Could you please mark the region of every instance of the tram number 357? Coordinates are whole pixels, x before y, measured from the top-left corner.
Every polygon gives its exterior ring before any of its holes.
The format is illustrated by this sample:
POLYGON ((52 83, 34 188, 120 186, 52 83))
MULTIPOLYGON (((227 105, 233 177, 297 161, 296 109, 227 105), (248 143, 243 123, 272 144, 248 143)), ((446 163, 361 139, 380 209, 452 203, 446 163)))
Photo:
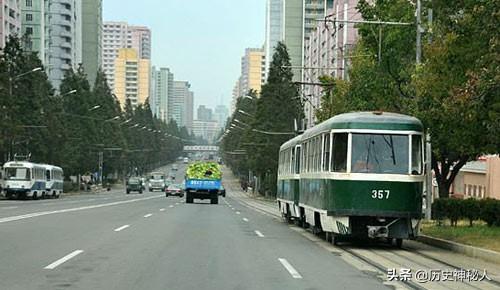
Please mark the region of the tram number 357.
POLYGON ((390 190, 372 190, 372 195, 370 196, 374 199, 380 199, 380 200, 384 199, 388 199, 390 195, 390 190))

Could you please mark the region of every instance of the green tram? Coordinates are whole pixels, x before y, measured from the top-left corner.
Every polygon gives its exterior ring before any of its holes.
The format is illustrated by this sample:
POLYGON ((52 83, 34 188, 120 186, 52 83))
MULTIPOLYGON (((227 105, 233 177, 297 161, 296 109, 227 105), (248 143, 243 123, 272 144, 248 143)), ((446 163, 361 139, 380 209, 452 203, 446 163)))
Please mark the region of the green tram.
POLYGON ((295 219, 304 224, 312 227, 315 232, 323 231, 331 236, 332 242, 337 243, 340 237, 384 238, 392 242, 394 238, 399 247, 404 239, 411 239, 417 237, 422 210, 422 201, 424 178, 423 124, 414 117, 399 114, 382 112, 357 112, 338 115, 306 131, 282 145, 280 149, 278 177, 278 203, 281 213, 286 217, 295 219))

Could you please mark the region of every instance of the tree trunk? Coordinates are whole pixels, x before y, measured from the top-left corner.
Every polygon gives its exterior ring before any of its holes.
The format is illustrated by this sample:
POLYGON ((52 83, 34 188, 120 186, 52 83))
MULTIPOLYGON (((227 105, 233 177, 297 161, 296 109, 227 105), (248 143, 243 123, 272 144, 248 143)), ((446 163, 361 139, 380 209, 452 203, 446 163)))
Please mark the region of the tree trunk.
POLYGON ((461 156, 455 160, 447 160, 445 157, 438 161, 433 153, 432 160, 432 165, 438 185, 439 195, 440 198, 448 198, 450 194, 450 188, 454 181, 460 170, 466 163, 470 158, 470 156, 461 156))

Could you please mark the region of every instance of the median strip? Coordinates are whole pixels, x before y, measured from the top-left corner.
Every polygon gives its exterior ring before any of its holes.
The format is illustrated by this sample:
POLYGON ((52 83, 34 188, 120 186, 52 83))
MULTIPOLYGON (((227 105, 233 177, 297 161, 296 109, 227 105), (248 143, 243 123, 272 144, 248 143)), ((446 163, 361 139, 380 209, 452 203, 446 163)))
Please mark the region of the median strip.
POLYGON ((285 268, 290 274, 293 278, 298 279, 302 279, 302 277, 299 273, 287 260, 283 258, 278 258, 279 261, 285 268))
POLYGON ((83 250, 77 250, 73 252, 54 262, 43 268, 46 269, 47 269, 51 270, 71 259, 84 252, 83 250))
POLYGON ((113 230, 116 232, 118 232, 123 230, 129 227, 129 225, 125 225, 123 226, 122 226, 113 230))

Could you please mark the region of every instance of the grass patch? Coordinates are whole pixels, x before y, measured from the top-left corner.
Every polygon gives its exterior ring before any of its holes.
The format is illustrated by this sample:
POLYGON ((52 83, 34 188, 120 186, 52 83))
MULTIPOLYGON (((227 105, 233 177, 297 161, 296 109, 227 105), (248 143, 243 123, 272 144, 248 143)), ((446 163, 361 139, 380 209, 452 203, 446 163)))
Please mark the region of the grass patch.
POLYGON ((468 221, 460 221, 457 227, 453 227, 446 225, 439 226, 436 222, 425 222, 422 224, 421 233, 429 236, 452 241, 464 244, 500 252, 500 227, 488 227, 485 223, 475 222, 473 227, 468 227, 468 221))

